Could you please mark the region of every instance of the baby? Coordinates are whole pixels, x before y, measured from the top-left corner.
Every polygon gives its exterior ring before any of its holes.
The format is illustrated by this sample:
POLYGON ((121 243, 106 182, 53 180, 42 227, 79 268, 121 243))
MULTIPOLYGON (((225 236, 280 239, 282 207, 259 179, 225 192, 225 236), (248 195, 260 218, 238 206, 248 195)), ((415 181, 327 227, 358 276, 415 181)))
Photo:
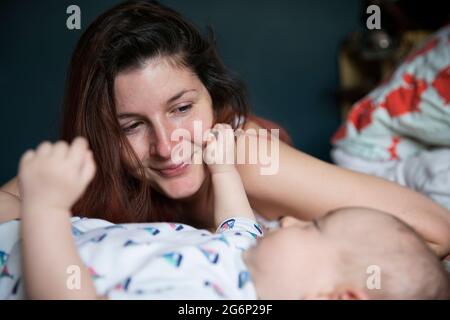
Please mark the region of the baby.
MULTIPOLYGON (((70 208, 82 194, 95 173, 95 164, 85 138, 76 138, 70 146, 63 142, 42 145, 35 151, 27 151, 20 160, 19 179, 22 196, 22 255, 25 295, 32 299, 256 299, 448 299, 450 294, 448 276, 440 262, 416 233, 399 220, 387 214, 367 208, 346 208, 336 210, 313 222, 298 223, 269 233, 263 238, 263 231, 256 221, 237 170, 233 164, 219 164, 212 155, 220 151, 224 154, 231 154, 233 146, 222 146, 220 138, 234 133, 228 125, 217 124, 207 143, 205 159, 211 173, 214 193, 215 221, 218 228, 215 233, 181 224, 156 223, 115 225, 102 220, 71 218, 70 208)), ((11 253, 6 266, 13 280, 21 279, 20 274, 13 276, 14 270, 20 270, 20 253, 11 253)), ((10 288, 16 295, 23 290, 20 281, 11 281, 10 288)))

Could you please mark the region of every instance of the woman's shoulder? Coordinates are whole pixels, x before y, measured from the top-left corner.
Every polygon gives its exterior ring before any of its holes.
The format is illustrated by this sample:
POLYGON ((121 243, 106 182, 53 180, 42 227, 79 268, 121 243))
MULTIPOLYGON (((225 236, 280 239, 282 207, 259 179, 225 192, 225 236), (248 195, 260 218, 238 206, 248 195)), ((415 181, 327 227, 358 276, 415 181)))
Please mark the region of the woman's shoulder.
POLYGON ((251 114, 247 116, 243 122, 242 129, 245 131, 251 129, 255 130, 264 129, 272 132, 272 130, 278 130, 278 136, 281 141, 291 146, 293 145, 292 140, 287 131, 279 124, 274 121, 251 114))
POLYGON ((0 187, 0 190, 7 192, 19 198, 20 198, 20 192, 18 183, 18 179, 16 176, 9 181, 0 187))
POLYGON ((0 223, 3 223, 12 220, 21 218, 20 217, 20 202, 17 196, 9 192, 2 190, 0 190, 0 223))

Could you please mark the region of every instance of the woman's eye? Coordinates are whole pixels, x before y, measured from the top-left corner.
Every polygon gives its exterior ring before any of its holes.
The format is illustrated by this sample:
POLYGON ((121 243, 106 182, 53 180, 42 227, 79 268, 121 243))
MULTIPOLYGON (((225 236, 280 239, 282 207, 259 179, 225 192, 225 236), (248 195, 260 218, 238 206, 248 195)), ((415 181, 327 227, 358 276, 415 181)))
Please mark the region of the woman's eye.
POLYGON ((123 128, 123 131, 126 133, 128 133, 139 127, 142 123, 140 122, 136 122, 132 124, 123 128))
POLYGON ((175 109, 175 113, 185 113, 192 108, 192 104, 188 104, 190 105, 186 105, 178 107, 175 109))

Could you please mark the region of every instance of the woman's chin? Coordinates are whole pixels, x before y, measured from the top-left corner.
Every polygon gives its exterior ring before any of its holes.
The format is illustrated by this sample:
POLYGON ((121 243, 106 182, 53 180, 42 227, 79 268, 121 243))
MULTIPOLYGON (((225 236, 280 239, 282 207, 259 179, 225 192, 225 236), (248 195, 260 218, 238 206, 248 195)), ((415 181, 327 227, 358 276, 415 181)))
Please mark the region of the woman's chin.
POLYGON ((165 178, 160 177, 155 181, 158 185, 160 190, 168 197, 172 199, 181 199, 188 198, 194 195, 200 188, 204 180, 205 176, 202 166, 196 166, 192 168, 191 167, 188 173, 179 177, 165 178))

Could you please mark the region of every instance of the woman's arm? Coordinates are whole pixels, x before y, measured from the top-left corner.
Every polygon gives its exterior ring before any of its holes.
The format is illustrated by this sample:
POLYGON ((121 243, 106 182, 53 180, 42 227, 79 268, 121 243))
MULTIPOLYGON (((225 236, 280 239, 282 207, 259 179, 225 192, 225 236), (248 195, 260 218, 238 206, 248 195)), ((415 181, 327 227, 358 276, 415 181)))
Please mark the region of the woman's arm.
MULTIPOLYGON (((436 204, 425 196, 386 180, 379 178, 347 170, 324 162, 307 155, 279 141, 279 172, 273 175, 260 175, 261 165, 236 165, 240 174, 252 206, 268 218, 274 219, 283 216, 288 215, 305 220, 309 220, 319 217, 336 208, 354 206, 370 207, 393 214, 414 228, 428 243, 437 254, 442 257, 448 255, 450 251, 450 212, 436 204)), ((249 145, 239 151, 249 153, 249 145)))
POLYGON ((1 190, 0 191, 0 223, 3 223, 11 220, 18 219, 20 216, 20 202, 18 198, 14 195, 8 192, 1 190))
POLYGON ((11 220, 20 218, 20 200, 18 186, 17 182, 17 178, 15 177, 7 183, 0 187, 0 224, 11 220))
POLYGON ((20 198, 20 194, 17 177, 15 177, 0 187, 0 190, 8 192, 20 198))

